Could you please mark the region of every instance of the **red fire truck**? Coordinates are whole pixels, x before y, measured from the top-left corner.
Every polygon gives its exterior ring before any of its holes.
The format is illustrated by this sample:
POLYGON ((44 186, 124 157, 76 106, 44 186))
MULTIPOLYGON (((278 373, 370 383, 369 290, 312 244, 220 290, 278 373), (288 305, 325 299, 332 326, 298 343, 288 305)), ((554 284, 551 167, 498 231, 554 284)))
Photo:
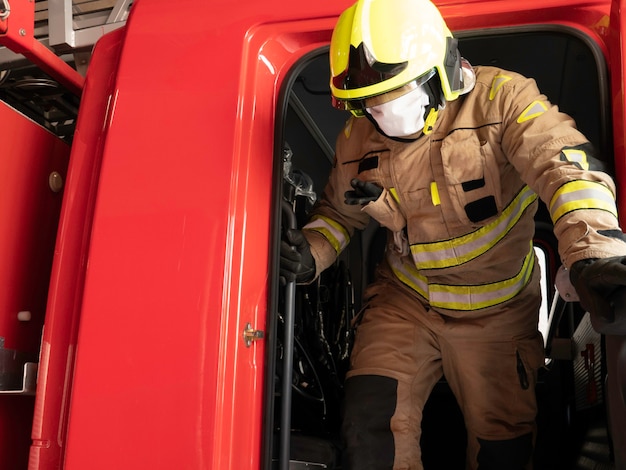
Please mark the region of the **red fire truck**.
MULTIPOLYGON (((381 251, 378 226, 368 227, 319 281, 310 286, 280 285, 278 273, 278 246, 283 227, 300 225, 323 186, 332 162, 335 138, 347 116, 331 106, 328 82, 328 47, 335 21, 352 0, 242 0, 236 3, 219 0, 0 0, 0 120, 3 132, 0 166, 5 184, 0 203, 0 468, 10 470, 264 469, 341 468, 338 427, 345 363, 350 347, 350 322, 381 251)), ((621 212, 626 214, 625 94, 626 60, 623 44, 626 9, 624 0, 441 0, 437 3, 459 41, 461 53, 473 64, 495 65, 534 77, 545 94, 571 116, 597 149, 617 182, 621 212)), ((538 212, 535 248, 542 265, 544 302, 540 327, 546 341, 546 363, 537 388, 539 407, 535 469, 626 468, 626 347, 622 338, 599 336, 578 304, 561 299, 553 286, 559 263, 548 216, 538 212)), ((425 468, 464 468, 464 427, 444 380, 434 390, 424 415, 422 448, 425 468)))

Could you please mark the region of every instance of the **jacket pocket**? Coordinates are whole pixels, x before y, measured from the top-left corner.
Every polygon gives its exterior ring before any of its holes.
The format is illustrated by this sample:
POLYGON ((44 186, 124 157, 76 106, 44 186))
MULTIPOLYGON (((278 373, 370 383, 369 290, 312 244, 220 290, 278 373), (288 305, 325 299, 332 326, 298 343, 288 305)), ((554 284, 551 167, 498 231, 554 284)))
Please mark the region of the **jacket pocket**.
POLYGON ((500 176, 495 156, 488 141, 480 139, 474 130, 457 130, 442 142, 441 153, 444 175, 454 210, 461 222, 477 226, 497 215, 502 210, 500 190, 500 176))

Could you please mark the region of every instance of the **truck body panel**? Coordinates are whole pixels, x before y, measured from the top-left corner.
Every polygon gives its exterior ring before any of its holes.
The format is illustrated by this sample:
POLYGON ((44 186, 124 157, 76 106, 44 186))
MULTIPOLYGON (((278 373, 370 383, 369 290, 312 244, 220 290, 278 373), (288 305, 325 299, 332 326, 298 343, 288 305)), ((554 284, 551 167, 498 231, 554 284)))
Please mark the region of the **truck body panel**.
POLYGON ((0 119, 3 124, 4 139, 0 170, 4 178, 3 195, 0 201, 0 222, 4 228, 0 236, 0 251, 3 261, 0 271, 0 281, 3 287, 0 297, 0 334, 2 345, 0 352, 0 381, 2 388, 0 395, 0 455, 7 456, 6 463, 14 468, 25 468, 33 417, 34 390, 25 389, 22 380, 26 364, 37 364, 46 309, 46 302, 57 228, 62 199, 61 188, 66 176, 69 153, 69 146, 35 123, 0 102, 0 119))

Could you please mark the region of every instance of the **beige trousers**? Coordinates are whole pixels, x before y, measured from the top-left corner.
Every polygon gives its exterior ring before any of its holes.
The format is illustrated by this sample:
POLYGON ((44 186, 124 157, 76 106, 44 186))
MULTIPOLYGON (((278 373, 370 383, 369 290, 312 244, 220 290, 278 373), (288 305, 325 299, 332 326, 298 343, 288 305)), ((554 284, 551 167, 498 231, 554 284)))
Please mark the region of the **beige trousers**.
MULTIPOLYGON (((529 285, 515 298, 497 307, 452 316, 431 310, 416 293, 401 283, 384 268, 379 270, 379 279, 366 290, 364 307, 359 318, 348 377, 386 377, 398 382, 395 391, 395 405, 389 407, 391 415, 389 422, 376 424, 390 430, 393 436, 393 469, 422 469, 420 445, 422 410, 434 386, 444 374, 463 412, 468 435, 467 466, 471 469, 478 468, 479 441, 505 441, 529 434, 534 435, 536 411, 535 387, 537 371, 544 363, 543 341, 537 330, 538 309, 540 304, 539 271, 535 266, 535 273, 529 285)), ((359 455, 359 450, 349 448, 355 445, 371 447, 366 438, 359 444, 350 437, 369 432, 358 424, 359 417, 347 416, 344 426, 349 455, 359 455)), ((358 403, 364 388, 347 388, 346 403, 358 403)), ((354 406, 347 406, 348 414, 356 414, 354 406)), ((358 413, 367 413, 368 405, 364 405, 358 413)), ((382 405, 386 398, 377 399, 382 405)))

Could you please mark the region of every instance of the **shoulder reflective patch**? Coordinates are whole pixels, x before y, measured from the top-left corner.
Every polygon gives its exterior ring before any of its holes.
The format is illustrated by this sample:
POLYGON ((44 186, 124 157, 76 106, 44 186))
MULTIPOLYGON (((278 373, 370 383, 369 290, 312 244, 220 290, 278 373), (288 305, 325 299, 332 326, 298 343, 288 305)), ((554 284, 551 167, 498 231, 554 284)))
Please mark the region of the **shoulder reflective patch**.
POLYGON ((544 102, 540 101, 534 101, 525 109, 517 119, 517 123, 521 123, 535 118, 539 116, 544 113, 548 109, 544 102))
POLYGON ((566 146, 561 149, 560 158, 561 161, 570 163, 580 169, 587 171, 600 171, 607 172, 608 169, 604 162, 603 162, 596 157, 596 151, 591 143, 588 142, 574 146, 566 146))
POLYGON ((492 84, 489 96, 489 100, 493 100, 499 90, 504 84, 512 79, 513 78, 505 75, 499 74, 494 77, 492 84))
POLYGON ((351 133, 351 130, 354 118, 351 117, 346 123, 344 127, 344 133, 346 138, 349 138, 351 133))
POLYGON ((562 149, 561 153, 562 157, 561 159, 575 164, 580 168, 584 170, 589 170, 589 162, 587 158, 587 154, 583 150, 575 148, 571 148, 567 149, 562 149))

